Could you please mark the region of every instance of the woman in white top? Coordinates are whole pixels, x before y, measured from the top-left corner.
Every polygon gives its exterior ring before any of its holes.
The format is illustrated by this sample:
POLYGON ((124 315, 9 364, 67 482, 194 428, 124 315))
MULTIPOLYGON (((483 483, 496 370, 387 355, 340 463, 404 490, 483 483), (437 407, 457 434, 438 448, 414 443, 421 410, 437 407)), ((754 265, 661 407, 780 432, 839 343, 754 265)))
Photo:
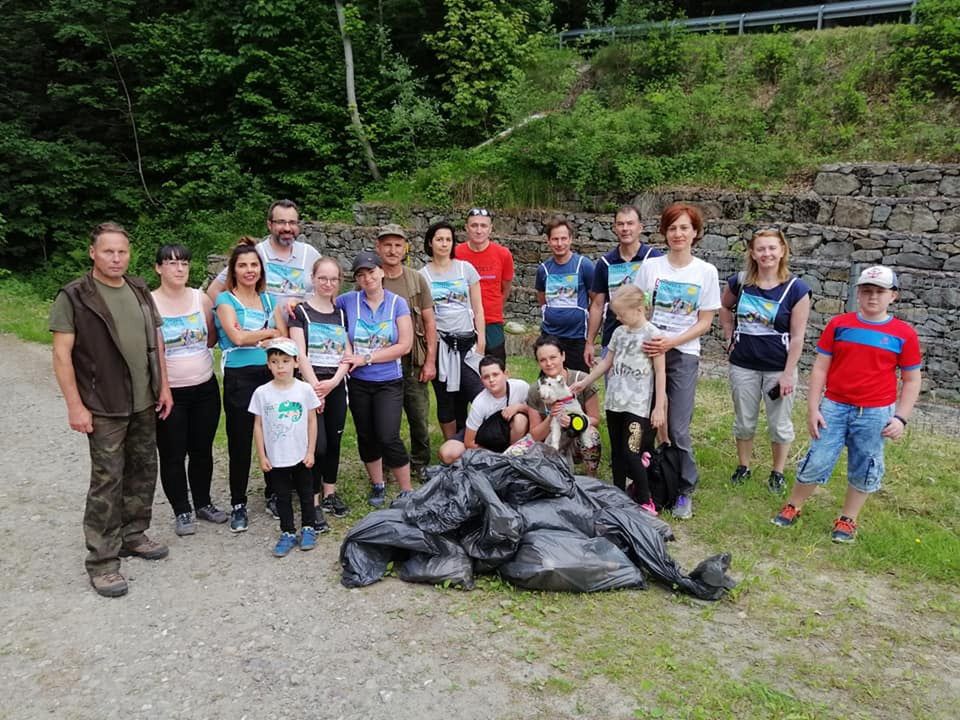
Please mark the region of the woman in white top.
POLYGON ((478 363, 485 350, 485 326, 478 271, 469 263, 453 258, 455 242, 454 228, 448 223, 439 221, 428 228, 424 237, 424 251, 430 259, 420 271, 430 283, 438 334, 438 362, 437 375, 432 381, 437 401, 437 417, 445 439, 449 439, 465 428, 468 404, 484 389, 477 371, 471 362, 478 363))
POLYGON ((194 507, 197 518, 216 523, 226 522, 228 516, 212 503, 210 495, 213 466, 212 447, 220 416, 220 397, 218 384, 213 371, 213 360, 210 348, 216 341, 211 299, 201 291, 188 286, 191 252, 184 245, 163 245, 157 252, 155 268, 161 284, 151 295, 163 319, 162 329, 168 378, 174 400, 174 407, 168 417, 157 421, 157 441, 162 488, 175 515, 175 531, 177 535, 189 535, 195 532, 194 507), (188 487, 194 503, 191 507, 188 487))
POLYGON ((694 256, 692 250, 702 236, 703 228, 702 214, 695 206, 675 202, 663 211, 660 221, 660 233, 665 237, 668 250, 665 256, 646 259, 634 281, 652 298, 650 321, 663 332, 662 336, 643 342, 643 351, 652 358, 664 354, 666 361, 668 432, 671 443, 684 452, 681 469, 680 494, 673 509, 674 518, 684 519, 692 516, 690 496, 698 481, 698 474, 693 455, 690 431, 699 369, 700 337, 709 331, 715 314, 721 305, 717 267, 694 256))

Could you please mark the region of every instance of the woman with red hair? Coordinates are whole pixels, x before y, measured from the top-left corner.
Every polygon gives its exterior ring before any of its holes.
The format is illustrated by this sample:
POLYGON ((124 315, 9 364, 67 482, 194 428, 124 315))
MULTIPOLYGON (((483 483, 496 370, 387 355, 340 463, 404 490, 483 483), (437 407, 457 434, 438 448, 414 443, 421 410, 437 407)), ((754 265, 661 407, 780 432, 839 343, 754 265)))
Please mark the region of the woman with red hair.
POLYGON ((651 322, 663 331, 663 336, 644 341, 643 350, 651 357, 665 355, 667 376, 667 414, 668 436, 673 445, 683 451, 679 495, 672 511, 675 518, 684 519, 693 516, 690 496, 698 481, 698 471, 693 457, 690 431, 699 369, 700 337, 709 330, 716 312, 721 306, 718 272, 715 266, 694 256, 692 250, 702 237, 703 223, 701 212, 691 204, 675 203, 663 210, 660 221, 660 232, 665 238, 668 250, 665 256, 646 259, 634 281, 651 297, 651 322))

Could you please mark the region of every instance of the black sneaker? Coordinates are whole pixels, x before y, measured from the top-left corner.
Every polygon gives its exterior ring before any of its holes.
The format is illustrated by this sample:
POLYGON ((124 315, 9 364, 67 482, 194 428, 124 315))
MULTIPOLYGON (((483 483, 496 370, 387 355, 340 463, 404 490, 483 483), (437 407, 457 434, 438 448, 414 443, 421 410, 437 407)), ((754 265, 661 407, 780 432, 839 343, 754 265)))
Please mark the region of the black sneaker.
POLYGON ((732 484, 738 485, 742 484, 751 477, 751 472, 749 468, 743 465, 739 465, 729 479, 732 484))
POLYGON ((379 508, 383 506, 385 502, 385 484, 373 484, 368 498, 368 502, 371 506, 379 508))
POLYGON ((322 499, 319 507, 324 513, 331 514, 335 517, 340 518, 344 517, 350 512, 348 507, 335 492, 322 499))
POLYGON ((278 520, 280 519, 279 514, 277 508, 277 496, 274 494, 267 499, 265 508, 268 513, 271 514, 274 519, 278 520))
POLYGON ((784 474, 777 471, 771 471, 768 480, 768 488, 769 492, 779 495, 784 493, 786 486, 784 474))
POLYGON ((231 513, 230 528, 231 531, 236 533, 246 531, 248 528, 248 519, 246 506, 242 504, 239 504, 234 506, 231 513))

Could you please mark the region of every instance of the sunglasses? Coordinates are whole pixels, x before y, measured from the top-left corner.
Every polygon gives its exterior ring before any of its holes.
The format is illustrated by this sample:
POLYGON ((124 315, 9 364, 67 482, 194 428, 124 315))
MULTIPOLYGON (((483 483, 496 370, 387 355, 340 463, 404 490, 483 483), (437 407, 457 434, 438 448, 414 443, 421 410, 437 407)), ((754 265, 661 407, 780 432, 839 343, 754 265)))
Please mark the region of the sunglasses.
POLYGON ((479 216, 486 217, 490 217, 491 213, 485 208, 473 208, 468 211, 467 216, 470 217, 479 216))

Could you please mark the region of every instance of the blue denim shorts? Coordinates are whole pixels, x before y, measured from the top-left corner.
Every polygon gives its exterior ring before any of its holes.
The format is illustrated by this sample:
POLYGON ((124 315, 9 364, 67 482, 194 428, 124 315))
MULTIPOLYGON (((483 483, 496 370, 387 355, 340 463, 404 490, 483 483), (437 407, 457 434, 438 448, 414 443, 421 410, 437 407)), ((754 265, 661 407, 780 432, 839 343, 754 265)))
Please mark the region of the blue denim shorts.
POLYGON ((844 447, 848 449, 848 483, 860 492, 873 493, 880 489, 884 471, 884 439, 880 434, 894 413, 895 405, 867 408, 839 403, 823 398, 820 405, 820 412, 827 425, 821 429, 819 438, 812 440, 810 448, 798 465, 797 482, 803 484, 826 484, 844 447))

